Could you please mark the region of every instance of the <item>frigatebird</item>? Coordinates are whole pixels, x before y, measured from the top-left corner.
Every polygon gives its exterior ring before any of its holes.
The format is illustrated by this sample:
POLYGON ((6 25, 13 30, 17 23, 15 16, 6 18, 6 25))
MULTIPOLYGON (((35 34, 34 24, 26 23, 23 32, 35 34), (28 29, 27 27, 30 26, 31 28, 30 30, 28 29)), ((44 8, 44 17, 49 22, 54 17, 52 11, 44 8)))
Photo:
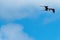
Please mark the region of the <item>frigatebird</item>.
POLYGON ((51 12, 55 13, 55 9, 53 8, 48 8, 48 6, 39 6, 41 7, 45 7, 45 11, 53 11, 51 12))

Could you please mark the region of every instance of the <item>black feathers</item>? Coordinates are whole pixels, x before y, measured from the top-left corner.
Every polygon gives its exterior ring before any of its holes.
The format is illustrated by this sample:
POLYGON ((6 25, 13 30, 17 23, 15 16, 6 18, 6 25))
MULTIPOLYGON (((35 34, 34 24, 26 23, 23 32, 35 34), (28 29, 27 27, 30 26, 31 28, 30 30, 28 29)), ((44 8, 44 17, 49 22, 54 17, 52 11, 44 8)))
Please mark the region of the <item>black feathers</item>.
POLYGON ((55 13, 55 9, 53 8, 48 8, 48 6, 42 6, 40 7, 45 7, 45 11, 53 11, 51 12, 55 13))
POLYGON ((45 11, 48 11, 48 6, 45 6, 45 11))

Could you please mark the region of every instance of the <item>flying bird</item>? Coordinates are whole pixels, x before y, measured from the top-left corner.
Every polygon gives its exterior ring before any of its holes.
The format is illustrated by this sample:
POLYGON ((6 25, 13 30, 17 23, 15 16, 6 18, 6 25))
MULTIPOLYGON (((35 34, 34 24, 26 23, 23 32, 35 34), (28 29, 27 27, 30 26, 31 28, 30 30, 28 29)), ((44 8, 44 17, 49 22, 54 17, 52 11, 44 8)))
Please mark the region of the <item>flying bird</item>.
POLYGON ((39 6, 41 7, 45 7, 45 11, 53 11, 51 12, 55 13, 55 9, 53 8, 48 8, 48 6, 39 6))

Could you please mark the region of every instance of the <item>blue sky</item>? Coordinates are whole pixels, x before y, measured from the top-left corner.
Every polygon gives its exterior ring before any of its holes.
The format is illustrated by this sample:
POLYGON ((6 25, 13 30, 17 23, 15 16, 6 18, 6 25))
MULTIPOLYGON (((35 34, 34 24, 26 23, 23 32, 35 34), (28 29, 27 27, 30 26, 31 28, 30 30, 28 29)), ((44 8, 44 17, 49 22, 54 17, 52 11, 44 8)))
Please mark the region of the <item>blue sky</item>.
POLYGON ((60 14, 58 13, 60 13, 59 9, 60 11, 60 5, 58 4, 60 4, 59 0, 52 0, 54 1, 50 0, 1 0, 3 1, 0 0, 0 6, 1 4, 0 8, 1 12, 0 10, 0 30, 1 28, 0 33, 0 40, 60 40, 60 14), (40 5, 45 6, 43 5, 48 5, 48 6, 56 9, 56 13, 54 15, 53 13, 48 11, 49 12, 43 11, 41 11, 45 9, 42 7, 40 7, 40 5))

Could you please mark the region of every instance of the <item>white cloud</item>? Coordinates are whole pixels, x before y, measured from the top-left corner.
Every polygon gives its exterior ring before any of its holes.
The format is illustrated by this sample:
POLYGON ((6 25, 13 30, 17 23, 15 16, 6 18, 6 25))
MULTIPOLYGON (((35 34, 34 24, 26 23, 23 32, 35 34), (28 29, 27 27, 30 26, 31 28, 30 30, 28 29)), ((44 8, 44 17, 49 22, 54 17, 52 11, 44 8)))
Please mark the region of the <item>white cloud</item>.
MULTIPOLYGON (((28 35, 28 34, 23 31, 23 29, 24 29, 22 25, 16 24, 9 24, 1 26, 1 33, 3 34, 4 38, 2 39, 6 40, 35 40, 33 38, 28 35)), ((0 36, 0 38, 1 40, 2 38, 0 36)))
POLYGON ((32 4, 31 5, 33 4, 34 5, 40 5, 38 6, 42 5, 46 5, 57 6, 55 5, 59 6, 60 2, 60 0, 0 0, 1 3, 6 6, 12 6, 19 7, 25 5, 23 6, 28 5, 32 4))
POLYGON ((58 7, 59 8, 60 1, 59 0, 0 0, 0 4, 1 6, 0 6, 0 9, 1 11, 0 11, 0 18, 6 19, 6 20, 23 19, 23 18, 27 18, 27 17, 34 17, 34 18, 37 17, 38 15, 41 15, 37 13, 35 14, 34 12, 36 11, 34 11, 35 10, 34 7, 36 7, 39 10, 40 9, 40 5, 44 6, 43 5, 49 5, 50 8, 52 6, 52 7, 58 7), (25 8, 24 10, 23 8, 25 8), (27 10, 27 12, 25 10, 27 10), (33 7, 33 8, 30 8, 33 7), (23 9, 23 10, 22 9, 23 9))
POLYGON ((28 1, 28 0, 27 1, 26 0, 0 0, 1 2, 0 4, 1 4, 1 7, 0 7, 1 9, 0 10, 1 10, 1 13, 0 13, 0 18, 2 18, 2 19, 6 19, 6 20, 23 19, 23 18, 27 18, 27 17, 34 16, 33 12, 34 12, 34 8, 31 8, 35 6, 32 6, 30 3, 30 2, 32 2, 32 1, 28 1), (30 5, 29 4, 30 4, 30 5), (31 6, 30 5, 31 5, 31 6))

